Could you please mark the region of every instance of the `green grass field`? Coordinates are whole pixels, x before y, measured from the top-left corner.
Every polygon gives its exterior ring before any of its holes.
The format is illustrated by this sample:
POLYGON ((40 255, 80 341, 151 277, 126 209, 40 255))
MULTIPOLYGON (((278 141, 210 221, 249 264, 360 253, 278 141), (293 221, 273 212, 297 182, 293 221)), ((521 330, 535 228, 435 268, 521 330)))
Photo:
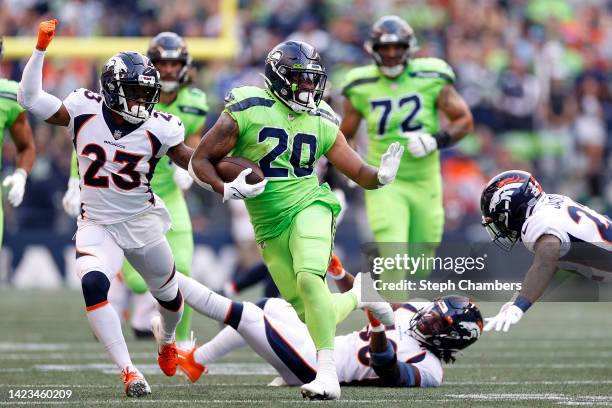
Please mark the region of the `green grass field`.
MULTIPOLYGON (((132 332, 125 330, 133 360, 147 377, 154 393, 147 398, 133 400, 125 397, 117 369, 112 365, 90 332, 86 321, 81 295, 75 291, 20 291, 4 289, 0 291, 0 406, 49 405, 46 401, 8 399, 10 390, 63 388, 72 390, 73 396, 68 400, 56 400, 53 405, 100 407, 138 405, 167 407, 238 406, 278 406, 313 403, 302 400, 298 388, 269 388, 265 386, 274 376, 270 366, 248 349, 243 349, 210 367, 210 373, 193 386, 180 376, 168 378, 157 369, 154 343, 132 340, 132 332)), ((533 307, 517 327, 507 334, 487 333, 454 364, 446 367, 445 385, 437 389, 397 389, 344 387, 341 402, 328 402, 348 406, 380 404, 384 406, 493 406, 497 407, 516 406, 530 407, 575 405, 590 406, 612 405, 612 321, 611 304, 602 303, 542 304, 533 307)), ((219 329, 219 324, 198 315, 194 320, 194 327, 199 343, 208 339, 219 329)), ((364 325, 364 315, 355 313, 338 329, 339 334, 364 325)), ((497 311, 499 304, 480 305, 487 316, 497 311)))

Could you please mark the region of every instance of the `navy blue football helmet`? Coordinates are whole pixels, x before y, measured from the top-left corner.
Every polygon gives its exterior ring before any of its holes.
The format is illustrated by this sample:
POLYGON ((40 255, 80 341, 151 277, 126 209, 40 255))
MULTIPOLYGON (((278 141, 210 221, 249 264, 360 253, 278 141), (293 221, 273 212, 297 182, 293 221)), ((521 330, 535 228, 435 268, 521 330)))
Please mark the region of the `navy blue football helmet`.
POLYGON ((539 199, 545 194, 541 186, 530 173, 518 170, 511 170, 499 174, 489 181, 482 193, 481 200, 482 223, 494 242, 501 248, 508 251, 521 239, 521 230, 526 218, 530 215, 539 199))
POLYGON ((148 58, 137 52, 130 51, 117 53, 107 61, 102 71, 100 80, 102 96, 107 107, 120 115, 129 123, 136 124, 146 121, 150 116, 155 105, 159 100, 161 86, 158 72, 148 58), (128 101, 134 102, 133 106, 129 106, 128 101))
POLYGON ((416 313, 411 319, 409 329, 412 335, 426 348, 439 358, 443 359, 446 363, 455 361, 455 354, 460 350, 464 349, 478 340, 483 328, 483 318, 477 305, 465 296, 450 295, 436 299, 416 313))
POLYGON ((162 89, 165 92, 172 92, 178 89, 178 87, 189 82, 189 69, 192 62, 192 58, 189 53, 185 42, 181 36, 173 32, 164 32, 157 34, 151 41, 147 53, 148 58, 155 64, 161 61, 170 60, 179 61, 182 65, 176 81, 161 81, 162 89))
POLYGON ((265 68, 264 77, 269 90, 292 110, 299 113, 315 111, 323 97, 327 76, 324 68, 321 64, 319 53, 312 46, 304 42, 296 41, 285 41, 272 49, 265 60, 265 68))
POLYGON ((388 16, 384 16, 374 23, 367 39, 364 44, 364 48, 368 52, 384 75, 392 78, 396 77, 403 72, 408 62, 410 56, 419 49, 415 34, 410 25, 400 17, 393 15, 388 16), (404 52, 397 65, 391 67, 383 65, 383 57, 379 52, 379 47, 387 44, 397 44, 404 47, 404 52))

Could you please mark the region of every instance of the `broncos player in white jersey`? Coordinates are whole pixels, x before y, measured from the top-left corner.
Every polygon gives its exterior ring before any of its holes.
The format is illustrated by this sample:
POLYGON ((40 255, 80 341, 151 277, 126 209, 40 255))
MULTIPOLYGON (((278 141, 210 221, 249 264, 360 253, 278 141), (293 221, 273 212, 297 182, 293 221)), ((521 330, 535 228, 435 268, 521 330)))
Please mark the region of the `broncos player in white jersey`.
MULTIPOLYGON (((483 325, 482 317, 477 306, 467 298, 460 296, 446 296, 430 302, 395 304, 395 325, 386 328, 368 313, 370 324, 359 331, 335 337, 334 357, 339 381, 345 385, 370 385, 404 387, 435 387, 441 385, 443 376, 442 360, 446 362, 454 362, 456 352, 474 343, 480 336, 483 325)), ((279 298, 267 298, 257 303, 257 307, 245 307, 242 318, 249 320, 250 331, 236 330, 232 327, 226 327, 214 338, 197 349, 185 350, 179 349, 179 367, 191 381, 195 382, 206 370, 206 364, 212 363, 236 348, 248 345, 277 370, 280 376, 269 385, 299 385, 311 382, 316 376, 316 349, 305 324, 301 321, 290 304, 279 298)), ((360 291, 361 281, 344 272, 338 259, 334 255, 328 273, 335 278, 340 291, 360 291)), ((196 295, 192 292, 185 297, 196 295)))
POLYGON ((174 337, 175 328, 182 316, 183 300, 176 277, 173 257, 165 236, 171 222, 163 203, 151 192, 150 179, 157 162, 165 153, 180 167, 187 168, 193 150, 184 145, 184 127, 175 116, 154 111, 153 106, 158 100, 161 86, 158 73, 147 58, 137 52, 122 52, 109 59, 101 73, 101 95, 86 89, 78 89, 62 101, 42 90, 42 70, 45 51, 54 36, 57 19, 40 23, 37 46, 25 67, 19 87, 18 100, 23 107, 48 123, 69 128, 78 156, 82 208, 77 222, 76 245, 76 271, 81 281, 89 324, 111 359, 120 368, 127 396, 142 396, 150 393, 150 386, 131 361, 118 317, 107 299, 110 282, 121 268, 124 255, 142 275, 159 304, 160 318, 155 322, 154 329, 158 343, 158 362, 165 375, 174 375, 177 367, 177 355, 174 337))
POLYGON ((607 217, 563 195, 546 194, 540 185, 530 173, 517 170, 511 170, 499 174, 492 179, 485 188, 481 197, 481 209, 483 217, 483 224, 497 245, 508 251, 521 239, 527 249, 535 254, 533 263, 523 279, 522 288, 515 299, 505 304, 496 316, 488 318, 484 330, 508 331, 510 326, 517 323, 532 304, 539 299, 549 285, 559 265, 597 281, 612 281, 612 221, 607 217))

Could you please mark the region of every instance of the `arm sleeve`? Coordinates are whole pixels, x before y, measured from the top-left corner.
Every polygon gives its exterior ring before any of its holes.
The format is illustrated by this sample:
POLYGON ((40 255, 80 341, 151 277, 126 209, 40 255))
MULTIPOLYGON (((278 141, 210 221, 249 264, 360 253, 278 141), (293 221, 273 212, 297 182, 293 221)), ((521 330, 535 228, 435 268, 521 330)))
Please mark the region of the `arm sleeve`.
POLYGON ((45 92, 42 88, 42 70, 44 58, 44 51, 35 50, 25 66, 19 86, 18 95, 18 102, 26 109, 41 119, 46 120, 55 114, 61 107, 62 101, 56 97, 45 92))

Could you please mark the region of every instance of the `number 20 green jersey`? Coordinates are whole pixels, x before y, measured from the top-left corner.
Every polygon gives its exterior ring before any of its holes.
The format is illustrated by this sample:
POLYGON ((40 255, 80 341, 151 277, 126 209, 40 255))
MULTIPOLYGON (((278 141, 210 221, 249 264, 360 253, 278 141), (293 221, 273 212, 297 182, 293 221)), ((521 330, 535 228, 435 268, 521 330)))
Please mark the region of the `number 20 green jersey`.
POLYGON ((317 160, 328 152, 335 142, 339 127, 338 119, 332 109, 323 100, 316 112, 299 114, 294 112, 264 89, 249 86, 235 88, 228 94, 224 112, 228 113, 238 124, 239 132, 237 143, 230 155, 247 158, 258 164, 268 182, 263 193, 258 196, 245 200, 255 232, 257 243, 277 236, 290 225, 295 215, 314 202, 321 202, 328 205, 335 215, 339 214, 340 206, 334 194, 327 184, 319 185, 319 181, 314 171, 317 160))
MULTIPOLYGON (((418 58, 410 60, 406 69, 398 78, 390 79, 381 73, 376 65, 370 65, 353 69, 347 74, 342 93, 366 121, 369 138, 368 163, 375 166, 379 165, 381 156, 385 153, 390 144, 397 141, 405 145, 407 140, 402 133, 418 131, 434 133, 440 130, 436 102, 439 93, 444 86, 454 82, 455 76, 450 66, 442 60, 435 58, 418 58)), ((415 158, 407 151, 405 151, 396 179, 405 181, 426 179, 440 171, 439 156, 438 150, 422 158, 415 158)))

